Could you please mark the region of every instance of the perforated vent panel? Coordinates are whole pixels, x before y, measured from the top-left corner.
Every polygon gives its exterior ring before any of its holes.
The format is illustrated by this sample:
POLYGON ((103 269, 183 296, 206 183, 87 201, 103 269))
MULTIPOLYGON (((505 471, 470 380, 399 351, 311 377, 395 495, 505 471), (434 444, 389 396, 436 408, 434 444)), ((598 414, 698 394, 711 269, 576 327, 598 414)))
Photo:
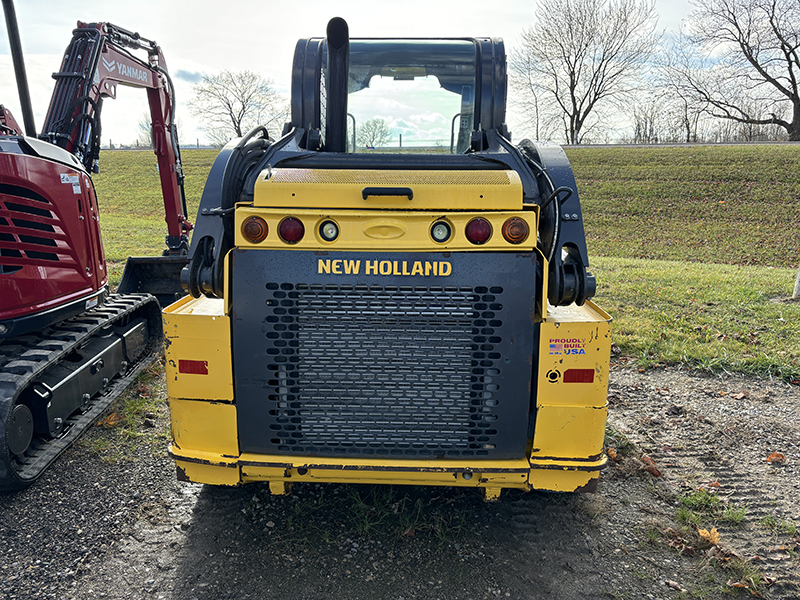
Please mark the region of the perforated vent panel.
POLYGON ((428 185, 453 186, 454 182, 459 184, 499 186, 508 186, 519 182, 519 178, 515 171, 489 170, 483 171, 417 170, 340 170, 326 169, 276 168, 270 172, 272 183, 367 185, 401 185, 405 186, 428 185))
MULTIPOLYGON (((241 450, 303 455, 443 457, 486 457, 524 453, 529 395, 530 364, 523 364, 513 338, 531 337, 515 332, 513 314, 507 308, 517 284, 508 290, 502 285, 431 285, 437 278, 414 278, 429 285, 405 285, 401 277, 383 277, 383 282, 322 283, 314 270, 312 279, 303 282, 271 273, 257 285, 235 285, 234 299, 234 342, 241 450), (244 293, 259 295, 245 302, 244 293), (249 356, 243 365, 238 356, 249 356)), ((313 253, 283 253, 290 262, 309 260, 316 266, 313 253)), ((245 263, 238 255, 234 274, 245 263)), ((302 273, 301 265, 290 271, 302 273)), ((265 252, 249 251, 256 256, 265 252)))

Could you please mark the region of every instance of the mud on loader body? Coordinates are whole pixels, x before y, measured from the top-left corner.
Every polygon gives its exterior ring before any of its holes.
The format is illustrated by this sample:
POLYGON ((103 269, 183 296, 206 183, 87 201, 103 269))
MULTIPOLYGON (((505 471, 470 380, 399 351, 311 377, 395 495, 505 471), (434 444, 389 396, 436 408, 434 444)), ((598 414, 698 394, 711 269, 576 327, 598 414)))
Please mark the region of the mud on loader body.
POLYGON ((295 481, 445 485, 483 488, 487 498, 496 498, 503 488, 585 491, 594 489, 602 467, 611 318, 590 301, 596 287, 588 266, 579 201, 570 165, 560 148, 511 143, 505 124, 506 67, 503 43, 497 39, 417 40, 349 40, 345 22, 333 19, 326 39, 304 39, 297 44, 293 69, 292 120, 276 142, 261 128, 225 148, 213 167, 205 189, 183 283, 191 294, 164 310, 173 441, 170 450, 181 478, 220 486, 267 480, 273 493, 284 494, 295 481), (371 126, 380 98, 422 102, 418 114, 449 126, 451 146, 361 149, 359 131, 371 126))

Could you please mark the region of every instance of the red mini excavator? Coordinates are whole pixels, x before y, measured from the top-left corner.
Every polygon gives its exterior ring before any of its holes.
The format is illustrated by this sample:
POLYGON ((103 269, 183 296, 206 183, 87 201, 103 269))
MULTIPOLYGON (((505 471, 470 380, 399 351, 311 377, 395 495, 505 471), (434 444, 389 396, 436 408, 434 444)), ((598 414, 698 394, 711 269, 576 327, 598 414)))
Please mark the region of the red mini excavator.
POLYGON ((23 114, 24 132, 9 111, 0 105, 0 489, 17 489, 30 483, 100 415, 113 399, 161 352, 162 332, 159 300, 166 304, 180 295, 179 272, 185 264, 191 223, 187 220, 180 152, 174 124, 174 91, 159 45, 134 33, 107 23, 79 23, 62 61, 42 133, 36 134, 12 0, 3 1, 23 114), (115 98, 118 84, 147 90, 168 229, 167 248, 162 257, 130 259, 117 294, 109 293, 96 197, 90 173, 96 172, 100 145, 100 114, 104 98, 115 98), (144 61, 132 53, 143 50, 148 54, 144 61))

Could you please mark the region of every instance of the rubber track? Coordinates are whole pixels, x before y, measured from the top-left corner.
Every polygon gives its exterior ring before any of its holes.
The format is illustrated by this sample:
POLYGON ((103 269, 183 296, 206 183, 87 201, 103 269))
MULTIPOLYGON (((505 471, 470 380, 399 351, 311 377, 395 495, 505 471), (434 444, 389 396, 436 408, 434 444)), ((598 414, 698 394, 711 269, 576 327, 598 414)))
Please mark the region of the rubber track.
MULTIPOLYGON (((41 373, 87 342, 99 331, 134 313, 141 313, 148 318, 151 339, 157 340, 140 361, 120 377, 115 377, 103 391, 93 397, 85 411, 75 413, 68 419, 63 433, 57 438, 45 442, 35 437, 29 450, 21 457, 11 457, 6 449, 4 439, 0 440, 0 470, 13 469, 17 477, 8 472, 0 481, 0 490, 18 489, 32 482, 86 431, 108 407, 134 380, 140 373, 157 359, 163 351, 160 332, 152 332, 154 314, 160 314, 160 308, 155 298, 147 294, 128 294, 124 295, 110 295, 102 306, 34 335, 21 336, 0 345, 0 423, 4 424, 10 410, 23 390, 33 383, 41 373)), ((3 435, 6 428, 0 425, 3 435)))

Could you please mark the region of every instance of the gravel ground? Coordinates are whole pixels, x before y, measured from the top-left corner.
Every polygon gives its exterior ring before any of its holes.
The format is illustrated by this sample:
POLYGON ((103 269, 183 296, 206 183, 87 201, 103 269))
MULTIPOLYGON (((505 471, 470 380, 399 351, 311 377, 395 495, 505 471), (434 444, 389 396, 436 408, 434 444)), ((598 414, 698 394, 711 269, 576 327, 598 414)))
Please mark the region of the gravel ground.
POLYGON ((484 503, 476 490, 307 484, 295 487, 290 497, 271 497, 263 484, 227 489, 177 482, 165 451, 168 420, 162 376, 155 392, 162 397, 154 428, 143 424, 136 437, 96 426, 30 489, 0 497, 0 599, 160 598, 180 600, 232 598, 346 599, 623 598, 727 598, 731 596, 800 599, 800 419, 800 387, 742 376, 703 377, 671 367, 643 372, 623 365, 624 360, 614 366, 610 389, 609 445, 618 459, 604 473, 597 494, 553 494, 504 491, 499 503, 484 503), (773 452, 782 454, 784 461, 768 462, 773 452))

